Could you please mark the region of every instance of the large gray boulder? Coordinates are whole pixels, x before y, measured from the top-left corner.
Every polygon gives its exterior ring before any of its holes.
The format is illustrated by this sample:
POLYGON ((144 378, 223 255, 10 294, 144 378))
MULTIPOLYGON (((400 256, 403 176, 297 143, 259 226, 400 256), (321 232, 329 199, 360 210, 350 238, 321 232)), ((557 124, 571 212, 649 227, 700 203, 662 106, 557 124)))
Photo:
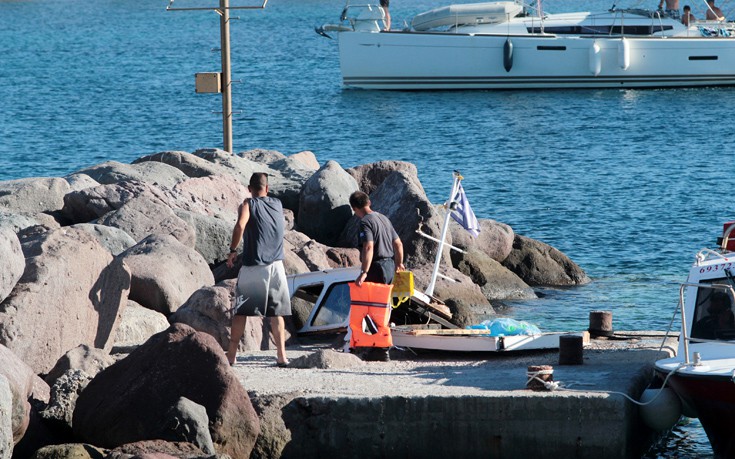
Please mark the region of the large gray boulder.
POLYGON ((0 305, 0 343, 8 347, 33 368, 36 373, 47 373, 66 351, 80 344, 85 344, 109 350, 119 316, 125 304, 130 286, 130 274, 121 261, 116 259, 87 232, 71 228, 60 228, 22 246, 26 259, 26 268, 23 275, 11 293, 0 305))
POLYGON ((59 359, 51 370, 47 374, 44 379, 48 385, 53 386, 57 379, 71 370, 77 370, 82 371, 91 378, 93 377, 116 361, 107 351, 83 344, 68 351, 59 359))
POLYGON ((386 160, 373 163, 360 165, 346 170, 355 180, 360 190, 370 195, 377 189, 390 174, 396 171, 403 172, 406 176, 418 177, 418 172, 416 166, 409 162, 390 160, 386 160))
POLYGON ((0 210, 0 227, 13 232, 18 233, 24 230, 35 227, 41 227, 45 231, 59 228, 60 224, 51 216, 43 213, 32 214, 28 214, 16 211, 8 211, 0 210))
POLYGON ((340 268, 358 266, 360 265, 360 253, 358 249, 354 248, 349 248, 334 247, 326 249, 326 254, 330 268, 340 268))
POLYGON ((296 161, 308 169, 315 171, 319 169, 320 165, 318 160, 313 152, 306 150, 288 156, 289 160, 296 161))
POLYGON ((134 240, 139 242, 151 235, 170 235, 186 246, 194 248, 196 241, 196 236, 194 228, 177 216, 171 208, 159 202, 142 197, 137 197, 129 201, 117 210, 111 212, 99 220, 100 224, 118 228, 129 234, 134 240))
POLYGON ((25 258, 22 251, 20 242, 15 234, 12 230, 0 227, 0 303, 9 295, 13 288, 21 277, 25 268, 25 258))
POLYGON ((286 155, 278 151, 258 148, 246 151, 237 153, 237 156, 247 159, 256 163, 266 164, 270 164, 275 162, 286 158, 286 155))
POLYGON ((307 265, 309 271, 318 271, 331 268, 330 259, 328 258, 326 253, 329 248, 328 247, 313 240, 310 240, 294 253, 307 265))
POLYGON ((515 235, 512 252, 502 263, 505 267, 514 272, 530 286, 568 286, 585 284, 591 281, 583 270, 563 253, 547 244, 524 236, 515 235))
POLYGON ((188 442, 198 447, 205 453, 212 456, 216 453, 209 430, 209 420, 206 409, 201 405, 194 402, 182 396, 177 401, 175 405, 165 415, 165 423, 160 428, 155 438, 176 442, 188 442))
POLYGON ((217 149, 200 149, 193 152, 193 155, 209 162, 219 167, 225 173, 231 175, 243 185, 247 187, 251 176, 254 172, 269 172, 268 165, 259 164, 250 160, 231 154, 223 150, 217 149))
POLYGON ((263 172, 269 174, 269 195, 281 200, 285 208, 296 211, 298 207, 298 197, 301 188, 314 171, 296 158, 287 157, 268 164, 260 163, 217 149, 201 149, 192 153, 196 156, 211 162, 219 166, 245 186, 249 184, 250 177, 255 172, 263 172))
POLYGON ((149 183, 160 186, 171 188, 177 183, 185 179, 186 175, 178 169, 161 162, 148 161, 132 165, 120 163, 115 161, 109 161, 104 163, 92 166, 75 172, 87 175, 101 184, 113 184, 121 181, 132 180, 149 183))
POLYGON ((7 347, 0 345, 0 376, 2 376, 7 380, 12 399, 12 406, 10 415, 11 425, 10 437, 12 444, 18 443, 24 435, 29 425, 31 407, 28 400, 33 391, 34 377, 35 375, 32 369, 27 365, 7 347))
POLYGON ((8 379, 2 374, 0 374, 0 459, 11 459, 14 445, 12 420, 13 400, 13 394, 8 379))
POLYGON ((335 245, 346 223, 353 214, 349 201, 349 196, 359 188, 356 182, 336 161, 329 161, 310 177, 303 186, 300 193, 298 212, 296 223, 300 231, 326 245, 335 245))
POLYGON ((101 185, 101 184, 87 175, 82 173, 74 173, 66 176, 64 178, 68 183, 71 191, 78 191, 89 188, 95 187, 101 185))
POLYGON ((43 213, 53 213, 62 209, 64 195, 70 191, 69 182, 61 178, 26 178, 22 179, 0 182, 0 211, 17 212, 28 214, 43 213))
POLYGON ((452 259, 455 267, 464 274, 470 277, 475 284, 479 286, 482 292, 488 300, 500 300, 533 299, 537 298, 535 291, 514 273, 503 266, 478 247, 470 249, 463 254, 452 251, 452 259))
POLYGON ((64 196, 63 216, 73 223, 83 223, 92 221, 122 207, 126 203, 134 198, 141 197, 168 205, 168 196, 159 187, 142 182, 130 180, 108 185, 103 185, 70 192, 64 196))
POLYGON ((187 177, 206 177, 212 175, 220 175, 226 172, 226 169, 215 164, 207 160, 190 153, 181 151, 165 151, 150 155, 144 156, 133 161, 132 164, 138 164, 150 161, 164 163, 176 168, 183 172, 187 177))
POLYGON ((169 317, 170 323, 183 323, 198 331, 208 333, 219 343, 224 351, 228 348, 230 337, 230 326, 233 306, 232 293, 229 288, 219 285, 204 287, 194 292, 178 310, 169 317))
POLYGON ((124 310, 114 338, 113 352, 117 349, 125 350, 134 348, 142 344, 155 334, 165 330, 169 327, 169 323, 165 315, 159 312, 146 308, 129 299, 127 305, 124 310))
POLYGON ((195 241, 194 248, 205 260, 210 266, 226 260, 228 257, 235 217, 230 220, 224 220, 221 218, 205 215, 198 213, 178 209, 173 212, 195 230, 195 241))
POLYGON ((168 194, 171 207, 225 219, 232 224, 237 218, 238 210, 244 199, 250 196, 247 188, 230 175, 212 176, 188 179, 177 184, 168 194))
POLYGON ((464 250, 470 250, 475 249, 483 252, 496 261, 501 262, 507 258, 513 248, 513 242, 515 234, 512 228, 506 224, 487 219, 479 219, 480 227, 480 234, 475 238, 465 229, 452 218, 450 221, 450 228, 452 240, 452 245, 464 250))
MULTIPOLYGON (((474 283, 470 277, 450 266, 441 266, 440 273, 453 280, 449 280, 440 276, 436 281, 433 296, 445 302, 451 299, 466 304, 471 307, 475 313, 490 314, 494 313, 492 306, 481 290, 479 286, 474 283)), ((433 265, 423 265, 413 269, 416 290, 425 291, 429 285, 433 268, 433 265)))
MULTIPOLYGON (((234 289, 237 281, 232 279, 211 287, 204 287, 193 294, 169 319, 172 324, 177 323, 185 324, 196 330, 211 335, 219 343, 224 351, 228 348, 231 335, 231 321, 234 303, 234 289)), ((262 317, 248 317, 243 335, 238 346, 238 351, 242 352, 272 349, 268 326, 262 317)), ((287 319, 286 340, 290 338, 292 330, 288 328, 289 323, 287 319)))
POLYGON ((299 197, 300 191, 308 179, 314 174, 315 170, 310 166, 306 165, 297 157, 290 156, 270 164, 270 169, 269 173, 272 175, 269 179, 270 189, 269 194, 281 200, 284 207, 298 213, 299 197))
POLYGON ((167 330, 154 336, 125 358, 112 365, 95 377, 78 398, 73 418, 74 433, 85 441, 107 448, 112 448, 136 441, 153 439, 157 430, 166 423, 168 411, 183 397, 205 407, 210 423, 210 431, 215 448, 221 454, 228 454, 234 458, 245 458, 249 456, 259 432, 259 421, 245 389, 231 370, 221 346, 208 334, 194 331, 191 327, 181 324, 174 324, 167 330))
POLYGON ((124 230, 114 227, 96 224, 86 223, 71 225, 71 228, 81 229, 96 238, 99 243, 113 255, 117 255, 135 245, 136 241, 124 230))
POLYGON ((151 235, 121 254, 117 257, 129 267, 132 279, 129 298, 145 307, 168 315, 175 311, 199 288, 214 284, 214 278, 206 262, 200 254, 181 243, 174 236, 162 235, 151 235))
MULTIPOLYGON (((433 265, 438 244, 417 234, 417 229, 435 238, 440 239, 443 219, 428 199, 421 184, 416 176, 408 175, 400 170, 390 174, 370 196, 372 204, 372 210, 380 212, 389 218, 402 241, 404 248, 404 264, 410 268, 429 264, 433 265)), ((357 242, 357 235, 359 219, 353 215, 341 235, 339 245, 345 247, 355 247, 357 242)), ((451 244, 452 240, 448 233, 446 241, 451 244)), ((450 261, 447 253, 445 260, 449 265, 450 261)))

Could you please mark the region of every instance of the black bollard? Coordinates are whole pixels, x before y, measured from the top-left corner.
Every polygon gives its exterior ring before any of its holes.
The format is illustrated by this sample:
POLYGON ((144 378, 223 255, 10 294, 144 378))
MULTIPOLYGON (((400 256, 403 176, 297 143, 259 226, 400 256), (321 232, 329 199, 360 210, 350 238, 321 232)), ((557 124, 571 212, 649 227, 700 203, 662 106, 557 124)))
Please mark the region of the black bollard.
POLYGON ((563 335, 559 337, 559 365, 579 365, 583 364, 583 337, 580 335, 563 335))

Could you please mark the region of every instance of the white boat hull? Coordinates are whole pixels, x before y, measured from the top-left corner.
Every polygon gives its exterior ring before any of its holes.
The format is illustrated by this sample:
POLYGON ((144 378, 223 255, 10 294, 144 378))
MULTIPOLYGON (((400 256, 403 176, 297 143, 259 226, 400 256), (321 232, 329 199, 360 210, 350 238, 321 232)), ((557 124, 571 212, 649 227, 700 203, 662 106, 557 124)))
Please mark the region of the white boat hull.
POLYGON ((391 332, 394 345, 400 347, 405 347, 416 349, 469 352, 488 352, 521 351, 559 348, 559 337, 569 333, 545 333, 538 335, 525 335, 500 337, 485 335, 449 335, 427 334, 416 335, 394 328, 391 332))
POLYGON ((646 37, 630 37, 622 38, 541 35, 518 35, 514 36, 448 33, 390 32, 373 33, 357 32, 340 32, 339 39, 341 69, 345 86, 369 89, 464 89, 625 88, 706 86, 735 85, 735 42, 732 38, 646 37), (504 47, 508 39, 513 43, 512 68, 507 72, 504 65, 504 47))

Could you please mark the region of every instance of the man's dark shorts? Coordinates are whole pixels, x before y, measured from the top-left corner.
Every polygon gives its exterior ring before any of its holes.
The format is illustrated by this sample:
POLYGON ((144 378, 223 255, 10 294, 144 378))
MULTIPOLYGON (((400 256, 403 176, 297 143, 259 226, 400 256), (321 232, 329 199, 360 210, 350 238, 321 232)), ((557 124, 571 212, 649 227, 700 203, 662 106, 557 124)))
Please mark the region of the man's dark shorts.
POLYGON ((389 6, 389 1, 391 0, 380 0, 380 6, 386 8, 390 7, 389 6))
POLYGON ((365 281, 386 284, 391 284, 395 273, 395 263, 393 258, 383 258, 381 259, 373 260, 367 274, 365 281))

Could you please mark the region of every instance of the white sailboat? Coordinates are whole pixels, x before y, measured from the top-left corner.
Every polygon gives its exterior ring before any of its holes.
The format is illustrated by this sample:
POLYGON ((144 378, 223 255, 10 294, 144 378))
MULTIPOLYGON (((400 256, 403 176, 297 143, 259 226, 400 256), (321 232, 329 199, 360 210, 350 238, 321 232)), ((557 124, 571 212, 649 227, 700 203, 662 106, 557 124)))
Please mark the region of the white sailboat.
MULTIPOLYGON (((532 5, 516 0, 508 1, 450 5, 417 14, 409 26, 399 30, 384 30, 385 13, 378 4, 346 4, 339 24, 327 24, 318 29, 319 33, 338 38, 341 70, 344 86, 368 89, 500 89, 523 88, 648 88, 735 85, 735 24, 723 21, 702 21, 686 25, 660 11, 614 8, 605 11, 549 14, 542 10, 540 1, 532 5)), ((702 0, 701 11, 708 7, 702 0)))

